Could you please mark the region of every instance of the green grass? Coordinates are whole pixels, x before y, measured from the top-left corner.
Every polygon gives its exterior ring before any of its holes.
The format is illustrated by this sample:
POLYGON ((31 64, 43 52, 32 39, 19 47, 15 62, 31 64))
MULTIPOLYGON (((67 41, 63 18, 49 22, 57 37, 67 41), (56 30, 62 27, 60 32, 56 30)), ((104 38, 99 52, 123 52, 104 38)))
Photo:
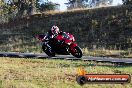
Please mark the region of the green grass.
POLYGON ((83 66, 87 73, 110 74, 119 73, 123 73, 132 74, 132 66, 117 66, 113 64, 107 63, 104 64, 100 63, 91 62, 77 61, 58 60, 46 59, 36 59, 12 58, 6 58, 2 57, 1 59, 0 57, 0 88, 89 88, 93 87, 98 88, 131 88, 132 86, 132 82, 129 84, 123 84, 125 85, 117 84, 87 84, 83 86, 78 85, 76 82, 77 70, 78 68, 83 66))

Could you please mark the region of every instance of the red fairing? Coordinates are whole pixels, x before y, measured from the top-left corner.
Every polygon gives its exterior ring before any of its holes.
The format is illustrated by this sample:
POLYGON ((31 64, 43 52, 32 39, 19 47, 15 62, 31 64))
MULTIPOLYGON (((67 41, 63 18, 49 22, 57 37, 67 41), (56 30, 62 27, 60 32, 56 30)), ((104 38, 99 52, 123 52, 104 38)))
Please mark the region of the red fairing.
POLYGON ((66 35, 62 34, 64 35, 58 35, 56 38, 56 39, 61 41, 61 40, 65 41, 65 43, 69 45, 73 42, 75 41, 74 36, 68 33, 64 32, 66 35))
POLYGON ((72 34, 68 33, 65 34, 69 34, 68 35, 72 40, 73 43, 75 40, 74 36, 72 34))
POLYGON ((66 38, 65 42, 66 44, 70 43, 71 45, 72 41, 71 40, 67 40, 66 38))
POLYGON ((56 39, 59 40, 63 40, 63 39, 62 35, 58 35, 56 39))

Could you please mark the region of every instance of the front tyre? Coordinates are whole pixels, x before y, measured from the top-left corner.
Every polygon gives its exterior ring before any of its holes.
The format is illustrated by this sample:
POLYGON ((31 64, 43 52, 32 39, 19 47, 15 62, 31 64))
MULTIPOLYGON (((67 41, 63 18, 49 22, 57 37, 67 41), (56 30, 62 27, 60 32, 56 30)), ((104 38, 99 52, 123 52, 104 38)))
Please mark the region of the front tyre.
POLYGON ((55 56, 55 53, 51 51, 53 50, 44 44, 42 46, 42 49, 48 56, 53 57, 55 56))
POLYGON ((77 46, 72 49, 71 50, 71 54, 76 57, 79 58, 83 57, 82 56, 82 52, 80 47, 77 46))

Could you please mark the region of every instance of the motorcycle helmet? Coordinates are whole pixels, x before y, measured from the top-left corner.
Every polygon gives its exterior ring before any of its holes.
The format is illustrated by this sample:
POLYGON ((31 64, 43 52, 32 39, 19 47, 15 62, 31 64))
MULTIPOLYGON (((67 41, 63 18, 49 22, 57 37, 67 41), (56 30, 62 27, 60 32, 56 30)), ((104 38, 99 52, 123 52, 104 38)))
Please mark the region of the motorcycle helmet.
POLYGON ((59 28, 58 27, 54 25, 53 27, 52 25, 51 32, 54 34, 58 34, 59 32, 59 28))

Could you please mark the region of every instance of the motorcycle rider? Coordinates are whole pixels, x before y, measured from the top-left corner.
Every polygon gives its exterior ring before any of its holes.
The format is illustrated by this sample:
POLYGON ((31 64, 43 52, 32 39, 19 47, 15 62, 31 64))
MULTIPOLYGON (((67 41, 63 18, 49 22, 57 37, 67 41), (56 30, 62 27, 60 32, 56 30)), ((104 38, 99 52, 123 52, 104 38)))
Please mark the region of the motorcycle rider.
POLYGON ((42 40, 43 42, 46 38, 46 41, 48 39, 49 40, 56 37, 59 33, 62 33, 58 30, 60 29, 56 26, 54 24, 51 29, 46 33, 46 35, 42 40))
MULTIPOLYGON (((55 37, 59 34, 60 34, 64 33, 58 29, 60 28, 55 25, 53 25, 51 29, 47 32, 45 36, 42 40, 42 41, 49 40, 47 41, 52 41, 53 38, 57 38, 55 37)), ((60 45, 64 43, 64 41, 61 41, 57 40, 55 44, 60 45)), ((44 42, 46 46, 49 46, 47 47, 51 48, 48 43, 49 42, 44 42)))

